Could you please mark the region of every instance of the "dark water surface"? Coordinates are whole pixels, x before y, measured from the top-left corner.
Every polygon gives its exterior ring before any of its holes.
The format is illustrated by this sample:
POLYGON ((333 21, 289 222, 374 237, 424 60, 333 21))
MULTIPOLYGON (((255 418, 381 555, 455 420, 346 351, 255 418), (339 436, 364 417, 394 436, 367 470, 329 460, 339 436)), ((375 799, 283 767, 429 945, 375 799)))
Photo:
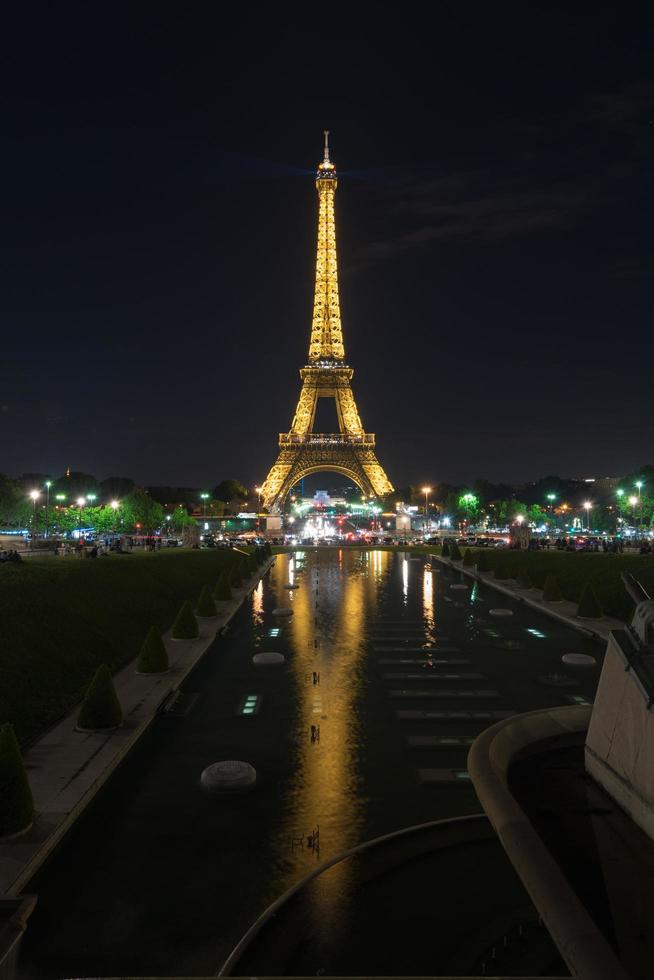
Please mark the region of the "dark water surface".
MULTIPOLYGON (((322 549, 278 557, 275 565, 185 684, 181 713, 161 716, 28 889, 40 897, 22 947, 23 978, 104 975, 213 975, 253 919, 276 897, 323 861, 372 837, 425 821, 477 812, 481 809, 465 771, 469 740, 502 715, 593 697, 604 649, 595 642, 486 588, 452 589, 462 577, 407 553, 322 549), (258 782, 252 791, 225 799, 204 795, 198 783, 203 768, 220 759, 245 759, 257 768, 258 782), (572 687, 552 685, 550 675, 564 671, 559 659, 565 652, 588 652, 598 658, 598 669, 577 675, 566 672, 572 687), (251 656, 265 650, 281 651, 288 659, 282 667, 254 667, 251 656), (258 696, 256 713, 239 713, 248 694, 258 696), (295 611, 288 621, 274 617, 271 610, 285 604, 295 611), (514 616, 498 619, 489 614, 494 607, 512 608, 514 616), (318 830, 319 850, 306 844, 318 830)), ((323 922, 341 920, 354 884, 352 861, 337 865, 314 892, 323 922)), ((464 901, 468 880, 448 882, 456 901, 464 901)), ((365 957, 358 956, 355 972, 362 973, 365 957)), ((410 888, 411 873, 406 872, 402 888, 410 888)))

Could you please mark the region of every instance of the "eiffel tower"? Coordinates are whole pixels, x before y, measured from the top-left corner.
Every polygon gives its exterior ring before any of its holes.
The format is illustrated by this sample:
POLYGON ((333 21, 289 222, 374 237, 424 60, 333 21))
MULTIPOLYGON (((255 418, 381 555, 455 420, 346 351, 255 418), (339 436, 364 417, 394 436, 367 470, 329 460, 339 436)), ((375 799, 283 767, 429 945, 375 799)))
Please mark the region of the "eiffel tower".
POLYGON ((302 388, 290 431, 279 435, 279 454, 261 489, 262 503, 271 513, 281 513, 288 492, 304 477, 320 471, 338 472, 352 480, 366 496, 384 496, 394 489, 375 454, 375 435, 364 431, 351 386, 354 370, 345 363, 339 301, 334 206, 337 178, 336 169, 329 156, 328 131, 325 131, 324 160, 318 166, 316 184, 319 200, 318 232, 314 304, 308 364, 300 370, 302 388), (339 433, 316 433, 313 429, 318 398, 334 398, 339 428, 339 433))

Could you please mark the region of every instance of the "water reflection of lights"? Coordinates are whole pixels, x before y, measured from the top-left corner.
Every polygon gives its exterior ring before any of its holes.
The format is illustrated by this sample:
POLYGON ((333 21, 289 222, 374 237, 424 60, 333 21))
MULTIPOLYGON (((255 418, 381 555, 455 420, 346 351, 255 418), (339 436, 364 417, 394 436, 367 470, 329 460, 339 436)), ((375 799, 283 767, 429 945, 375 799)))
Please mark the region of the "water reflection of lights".
POLYGON ((403 596, 406 603, 408 596, 408 584, 409 566, 407 558, 402 558, 402 569, 403 591, 403 596))
POLYGON ((334 537, 336 530, 334 525, 323 517, 315 517, 306 519, 302 533, 304 537, 312 538, 316 540, 328 537, 334 537))
POLYGON ((261 579, 257 587, 252 591, 252 611, 257 622, 261 622, 263 617, 263 594, 264 588, 263 579, 261 579))
POLYGON ((423 575, 423 609, 425 618, 428 624, 433 623, 434 615, 433 580, 432 570, 425 567, 423 575))

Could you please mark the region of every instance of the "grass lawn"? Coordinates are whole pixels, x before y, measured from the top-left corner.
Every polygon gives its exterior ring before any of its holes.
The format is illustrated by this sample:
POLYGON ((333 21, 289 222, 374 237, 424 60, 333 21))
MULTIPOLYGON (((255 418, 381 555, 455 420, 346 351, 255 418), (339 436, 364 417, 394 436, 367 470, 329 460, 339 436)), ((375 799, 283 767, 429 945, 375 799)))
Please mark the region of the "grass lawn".
POLYGON ((109 556, 95 560, 72 557, 26 559, 20 564, 0 564, 0 723, 13 722, 18 738, 24 746, 70 711, 81 698, 97 667, 105 662, 113 672, 135 658, 151 625, 163 632, 170 627, 183 600, 196 600, 203 585, 214 586, 219 574, 239 556, 230 550, 170 551, 109 556))
POLYGON ((480 555, 484 553, 487 557, 491 570, 504 569, 512 579, 523 570, 528 571, 535 587, 542 589, 546 576, 551 573, 556 576, 565 600, 578 601, 585 582, 591 582, 605 614, 626 622, 630 621, 634 606, 624 587, 620 575, 623 571, 631 572, 643 585, 650 595, 654 595, 654 556, 618 555, 599 553, 579 553, 548 551, 523 551, 484 549, 471 549, 480 555))

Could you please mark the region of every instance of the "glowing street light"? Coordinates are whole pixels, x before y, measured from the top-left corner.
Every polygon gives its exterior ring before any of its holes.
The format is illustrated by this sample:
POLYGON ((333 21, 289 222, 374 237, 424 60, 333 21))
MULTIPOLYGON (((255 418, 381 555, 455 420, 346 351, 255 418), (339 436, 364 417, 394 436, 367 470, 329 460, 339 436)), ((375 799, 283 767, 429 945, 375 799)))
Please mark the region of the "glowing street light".
POLYGON ((629 504, 631 505, 632 511, 632 521, 636 522, 635 521, 635 508, 639 501, 638 497, 634 495, 630 495, 628 499, 629 504))
POLYGON ((118 500, 112 500, 110 504, 113 511, 113 532, 114 538, 116 533, 116 522, 117 512, 120 505, 118 500))
POLYGON ((263 488, 262 486, 255 486, 255 490, 258 496, 258 510, 260 513, 261 509, 261 496, 263 488))
POLYGON ((210 497, 209 493, 201 493, 200 496, 203 502, 203 516, 206 518, 207 501, 210 497))
POLYGON ((520 513, 516 515, 515 520, 518 525, 522 525, 523 521, 524 522, 525 518, 523 514, 520 513))
POLYGON ((50 488, 52 484, 52 481, 49 480, 45 481, 46 495, 46 501, 45 524, 45 530, 44 535, 46 539, 49 535, 49 504, 50 488))
POLYGON ((85 502, 85 498, 81 495, 76 502, 79 509, 79 531, 78 536, 81 540, 82 534, 83 509, 85 502))
POLYGON ((584 509, 586 510, 587 518, 587 528, 590 532, 590 512, 592 508, 592 502, 586 500, 583 504, 584 509))
POLYGON ((636 486, 638 490, 639 519, 639 529, 642 525, 642 508, 641 489, 643 485, 643 480, 634 481, 636 486))
POLYGON ((425 528, 427 528, 428 516, 428 501, 429 495, 432 491, 432 487, 428 486, 423 486, 422 491, 425 495, 425 528))
POLYGON ((30 496, 33 502, 32 532, 32 539, 36 538, 35 537, 36 525, 36 502, 41 493, 37 489, 30 492, 30 496))

